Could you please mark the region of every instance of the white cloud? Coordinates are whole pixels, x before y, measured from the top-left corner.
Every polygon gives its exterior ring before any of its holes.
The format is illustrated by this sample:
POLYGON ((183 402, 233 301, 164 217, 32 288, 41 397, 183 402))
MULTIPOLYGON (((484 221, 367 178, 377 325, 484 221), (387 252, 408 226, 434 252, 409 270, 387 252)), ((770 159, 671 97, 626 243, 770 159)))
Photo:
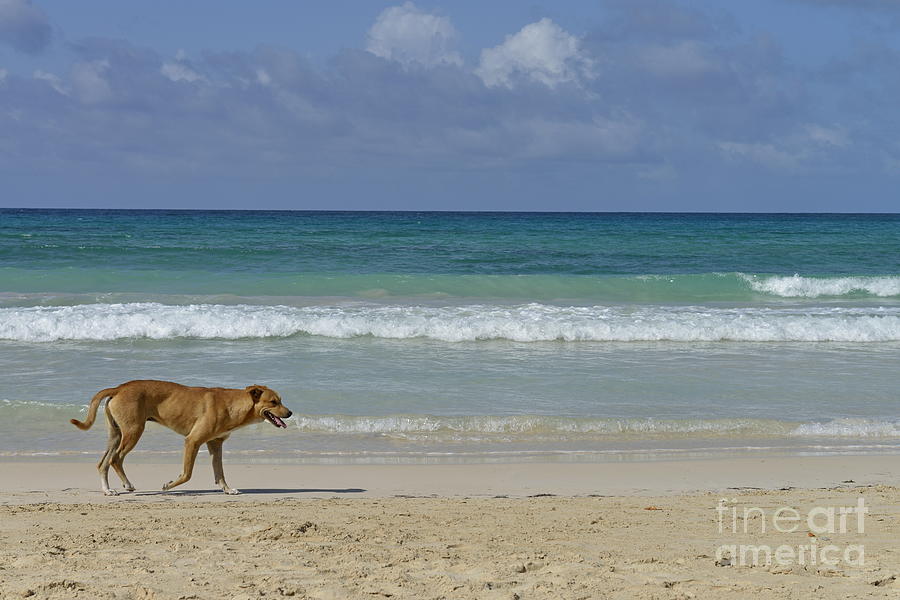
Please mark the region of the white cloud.
POLYGON ((69 91, 66 88, 61 78, 54 74, 36 69, 33 74, 34 79, 47 82, 55 91, 63 95, 69 95, 69 91))
POLYGON ((843 147, 847 145, 848 141, 846 132, 841 129, 835 128, 830 128, 814 124, 806 125, 806 135, 810 141, 826 146, 843 147))
POLYGON ((773 168, 784 169, 796 169, 816 162, 821 163, 834 151, 847 147, 850 143, 847 135, 842 129, 815 124, 806 124, 790 134, 765 142, 748 143, 727 141, 718 143, 719 148, 728 158, 745 160, 773 168))
POLYGON ((71 76, 73 89, 75 93, 81 101, 87 104, 93 104, 105 101, 112 96, 112 89, 102 74, 109 68, 109 62, 105 60, 96 60, 98 61, 82 62, 76 63, 72 68, 71 76))
POLYGON ((479 67, 475 71, 488 86, 503 86, 512 87, 515 76, 523 76, 551 87, 568 82, 577 82, 583 78, 591 77, 592 61, 581 52, 579 40, 545 17, 538 22, 527 25, 514 35, 507 36, 502 44, 482 51, 479 67))
POLYGON ((205 79, 185 64, 178 62, 165 62, 162 66, 160 70, 162 74, 173 82, 184 81, 189 83, 205 79))
POLYGON ((421 11, 411 2, 407 2, 402 5, 388 8, 380 14, 368 32, 367 50, 380 57, 397 61, 405 65, 417 63, 427 66, 434 66, 442 64, 462 65, 462 58, 452 49, 458 34, 449 19, 421 11))
POLYGON ((258 83, 264 86, 267 86, 271 84, 272 80, 271 76, 269 74, 265 69, 260 68, 256 70, 256 78, 258 83))

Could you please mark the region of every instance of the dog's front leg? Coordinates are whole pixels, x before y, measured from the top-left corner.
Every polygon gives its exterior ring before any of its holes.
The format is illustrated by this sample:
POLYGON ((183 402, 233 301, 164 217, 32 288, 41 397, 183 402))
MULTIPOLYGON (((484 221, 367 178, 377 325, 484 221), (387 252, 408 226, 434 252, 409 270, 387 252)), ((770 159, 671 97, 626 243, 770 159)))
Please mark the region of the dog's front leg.
POLYGON ((240 493, 240 491, 231 487, 226 483, 224 475, 222 459, 222 450, 224 439, 214 439, 206 443, 211 456, 211 460, 216 484, 220 486, 226 494, 236 495, 240 493))
POLYGON ((189 436, 185 440, 182 474, 176 479, 167 483, 162 487, 163 491, 167 491, 190 480, 195 460, 201 443, 189 436))

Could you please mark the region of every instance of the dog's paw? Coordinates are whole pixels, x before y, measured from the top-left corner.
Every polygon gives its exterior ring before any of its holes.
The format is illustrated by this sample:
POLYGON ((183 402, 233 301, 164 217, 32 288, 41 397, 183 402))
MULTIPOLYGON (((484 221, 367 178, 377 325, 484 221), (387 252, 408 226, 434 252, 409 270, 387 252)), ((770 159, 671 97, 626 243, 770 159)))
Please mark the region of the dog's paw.
POLYGON ((104 490, 103 492, 105 496, 117 496, 118 494, 117 490, 111 489, 107 489, 109 490, 104 490))
POLYGON ((224 490, 223 490, 226 494, 233 495, 237 495, 241 494, 241 490, 233 488, 229 488, 224 490))
POLYGON ((132 486, 122 488, 127 492, 134 492, 136 488, 132 486))
POLYGON ((172 482, 170 481, 162 486, 162 491, 168 491, 172 488, 171 487, 172 482))

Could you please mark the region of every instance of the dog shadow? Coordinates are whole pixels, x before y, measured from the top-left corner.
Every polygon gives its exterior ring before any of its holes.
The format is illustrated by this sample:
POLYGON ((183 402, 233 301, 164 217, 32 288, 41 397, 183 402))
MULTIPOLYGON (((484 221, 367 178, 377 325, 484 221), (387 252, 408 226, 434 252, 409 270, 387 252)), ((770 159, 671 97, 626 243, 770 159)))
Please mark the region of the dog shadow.
MULTIPOLYGON (((361 488, 248 488, 240 488, 240 495, 273 495, 319 493, 342 494, 364 493, 368 490, 361 488)), ((178 496, 195 496, 218 495, 225 495, 221 489, 205 489, 203 490, 137 491, 126 495, 137 496, 167 496, 171 497, 178 496)))

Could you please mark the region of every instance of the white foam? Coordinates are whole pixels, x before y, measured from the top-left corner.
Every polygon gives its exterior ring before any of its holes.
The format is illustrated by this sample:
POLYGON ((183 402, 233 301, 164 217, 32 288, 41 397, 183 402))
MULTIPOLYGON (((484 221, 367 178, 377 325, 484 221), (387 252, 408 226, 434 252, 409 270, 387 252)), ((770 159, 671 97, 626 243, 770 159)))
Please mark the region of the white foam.
POLYGON ((87 410, 84 404, 71 404, 24 400, 11 400, 3 397, 0 401, 0 407, 15 409, 33 409, 42 410, 46 409, 59 410, 87 410))
POLYGON ((536 304, 512 306, 477 305, 444 307, 422 306, 323 306, 303 307, 209 304, 177 306, 152 303, 0 308, 0 339, 28 342, 47 342, 63 340, 92 340, 103 341, 133 338, 164 339, 187 338, 211 339, 278 338, 301 334, 337 338, 368 336, 392 339, 424 338, 452 342, 483 340, 542 341, 669 341, 692 342, 727 341, 773 342, 881 342, 900 341, 900 308, 881 307, 865 308, 829 307, 807 308, 723 308, 659 306, 629 307, 565 307, 536 304))
POLYGON ((343 434, 370 434, 419 439, 428 439, 455 434, 473 435, 554 436, 572 437, 585 436, 682 436, 693 437, 726 436, 857 437, 900 437, 900 421, 863 419, 837 419, 828 422, 799 424, 771 419, 737 418, 708 419, 598 418, 572 418, 541 415, 475 416, 396 415, 378 416, 326 415, 298 415, 291 420, 300 431, 343 434))
POLYGON ((854 294, 863 294, 879 297, 889 297, 900 296, 900 276, 844 277, 819 278, 802 276, 796 274, 792 276, 773 276, 769 277, 741 275, 749 284, 756 291, 783 297, 813 298, 824 297, 836 297, 854 294))
POLYGON ((850 437, 900 437, 900 421, 880 421, 858 418, 844 418, 822 423, 807 423, 799 425, 791 434, 795 436, 850 437))
POLYGON ((695 419, 673 420, 645 418, 579 418, 542 415, 522 415, 500 416, 485 415, 471 416, 403 415, 369 416, 339 415, 298 415, 291 420, 300 431, 351 434, 370 434, 389 435, 457 433, 474 434, 523 434, 530 435, 549 434, 570 435, 593 434, 613 435, 670 434, 708 434, 712 435, 738 433, 753 434, 786 434, 791 428, 780 421, 761 419, 695 419))

